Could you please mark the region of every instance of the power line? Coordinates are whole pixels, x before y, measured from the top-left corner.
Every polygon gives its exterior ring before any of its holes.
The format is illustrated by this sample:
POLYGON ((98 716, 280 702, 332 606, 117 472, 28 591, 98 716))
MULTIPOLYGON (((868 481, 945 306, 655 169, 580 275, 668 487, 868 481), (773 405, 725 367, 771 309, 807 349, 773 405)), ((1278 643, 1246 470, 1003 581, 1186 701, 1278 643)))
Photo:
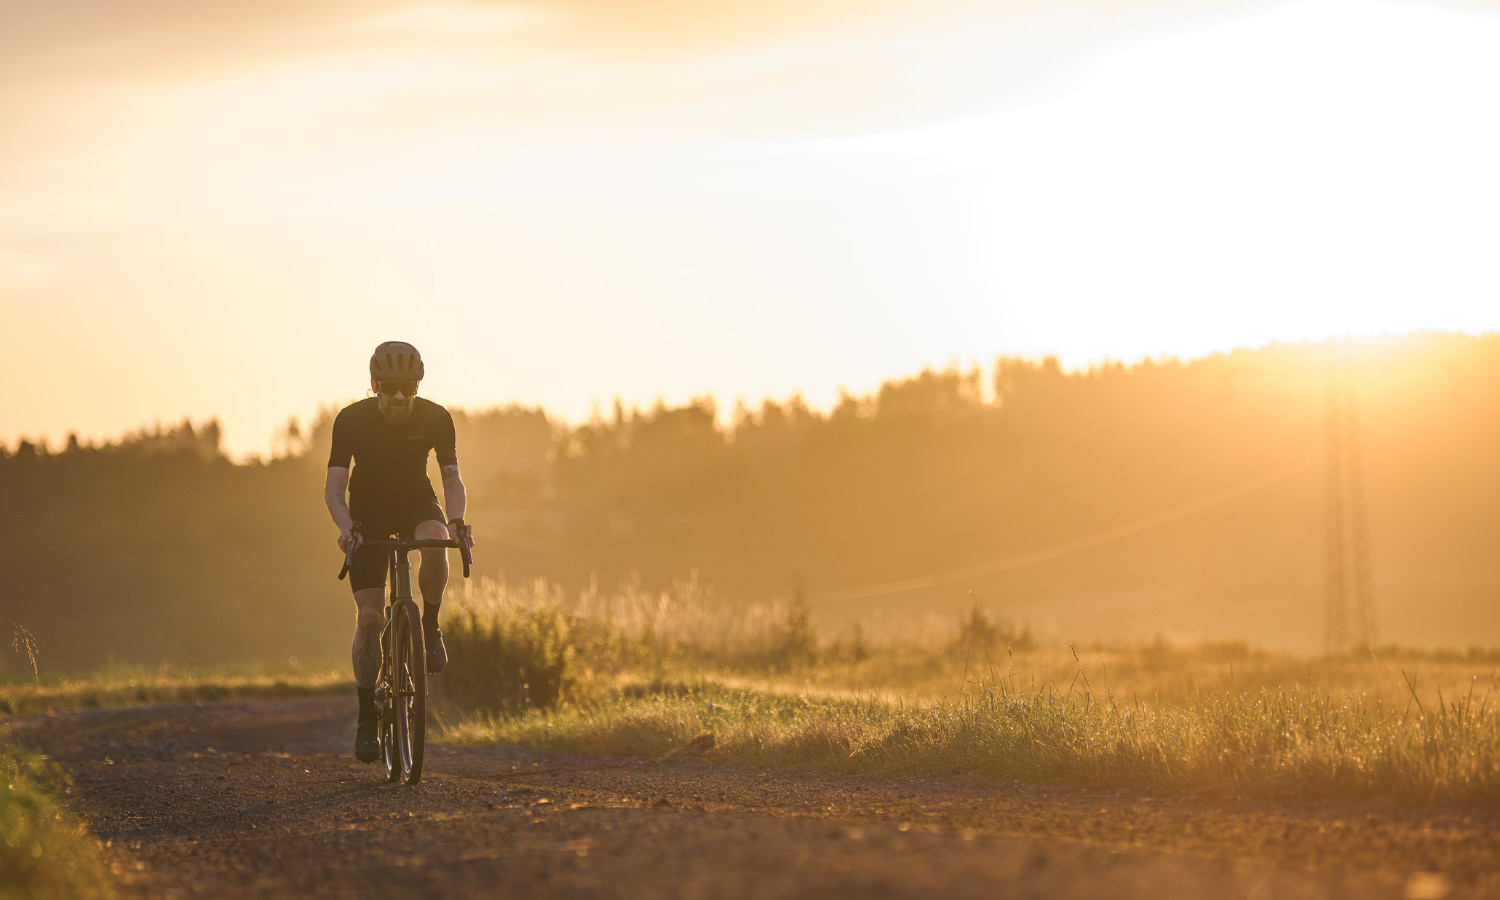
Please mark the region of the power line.
POLYGON ((1309 460, 1282 468, 1232 487, 1139 519, 1083 537, 1009 557, 939 574, 826 592, 813 596, 812 601, 818 605, 828 605, 866 599, 944 585, 997 573, 1048 560, 1126 537, 1229 501, 1319 466, 1319 460, 1309 460))

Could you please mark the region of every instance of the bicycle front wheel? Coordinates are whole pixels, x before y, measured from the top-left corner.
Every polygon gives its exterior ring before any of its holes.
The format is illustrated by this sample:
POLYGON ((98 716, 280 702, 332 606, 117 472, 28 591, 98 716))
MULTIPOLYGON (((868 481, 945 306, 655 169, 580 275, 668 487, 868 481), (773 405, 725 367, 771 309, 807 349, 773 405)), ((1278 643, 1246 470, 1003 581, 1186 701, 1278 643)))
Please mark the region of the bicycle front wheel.
POLYGON ((393 651, 391 659, 392 689, 391 712, 395 762, 400 776, 391 778, 413 786, 420 781, 425 747, 426 681, 425 651, 420 614, 415 602, 400 603, 393 626, 393 651))

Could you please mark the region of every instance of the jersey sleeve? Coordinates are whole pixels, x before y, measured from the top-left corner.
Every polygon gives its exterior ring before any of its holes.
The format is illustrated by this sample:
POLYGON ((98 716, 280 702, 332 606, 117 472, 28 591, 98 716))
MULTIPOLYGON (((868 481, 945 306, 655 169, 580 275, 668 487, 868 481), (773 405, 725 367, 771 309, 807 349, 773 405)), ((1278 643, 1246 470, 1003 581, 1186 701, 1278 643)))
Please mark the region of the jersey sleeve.
POLYGON ((345 410, 336 417, 333 425, 330 454, 328 467, 350 468, 353 454, 351 427, 345 410))
POLYGON ((434 437, 434 448, 436 460, 439 467, 457 465, 456 448, 456 435, 454 422, 451 414, 446 409, 442 409, 442 413, 436 425, 434 437))

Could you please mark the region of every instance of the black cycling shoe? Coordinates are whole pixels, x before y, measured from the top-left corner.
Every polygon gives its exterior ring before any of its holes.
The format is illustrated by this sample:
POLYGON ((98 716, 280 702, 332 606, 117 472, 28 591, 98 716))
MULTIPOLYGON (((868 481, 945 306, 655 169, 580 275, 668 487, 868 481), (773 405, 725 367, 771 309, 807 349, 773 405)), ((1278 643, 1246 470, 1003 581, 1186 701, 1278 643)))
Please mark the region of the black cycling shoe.
POLYGON ((375 718, 361 718, 358 724, 356 733, 354 754, 358 761, 367 763, 376 761, 381 755, 381 749, 377 735, 377 723, 375 718))
POLYGON ((446 650, 440 630, 436 628, 424 629, 424 642, 426 650, 426 665, 428 674, 440 674, 446 666, 448 659, 446 650))

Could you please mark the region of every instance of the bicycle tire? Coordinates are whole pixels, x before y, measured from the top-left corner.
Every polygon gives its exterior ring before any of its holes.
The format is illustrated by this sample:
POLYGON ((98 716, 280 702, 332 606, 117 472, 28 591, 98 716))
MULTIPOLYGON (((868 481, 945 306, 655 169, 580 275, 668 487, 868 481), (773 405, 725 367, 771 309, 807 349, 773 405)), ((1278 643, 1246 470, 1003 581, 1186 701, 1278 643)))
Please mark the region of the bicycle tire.
POLYGON ((420 612, 415 603, 409 601, 400 605, 393 630, 394 654, 392 658, 393 696, 394 701, 392 705, 396 755, 401 781, 410 786, 420 782, 425 748, 426 702, 426 675, 425 652, 420 612))
POLYGON ((382 687, 380 736, 387 783, 399 783, 404 781, 395 723, 397 702, 395 671, 396 637, 397 629, 393 621, 384 633, 382 687))

